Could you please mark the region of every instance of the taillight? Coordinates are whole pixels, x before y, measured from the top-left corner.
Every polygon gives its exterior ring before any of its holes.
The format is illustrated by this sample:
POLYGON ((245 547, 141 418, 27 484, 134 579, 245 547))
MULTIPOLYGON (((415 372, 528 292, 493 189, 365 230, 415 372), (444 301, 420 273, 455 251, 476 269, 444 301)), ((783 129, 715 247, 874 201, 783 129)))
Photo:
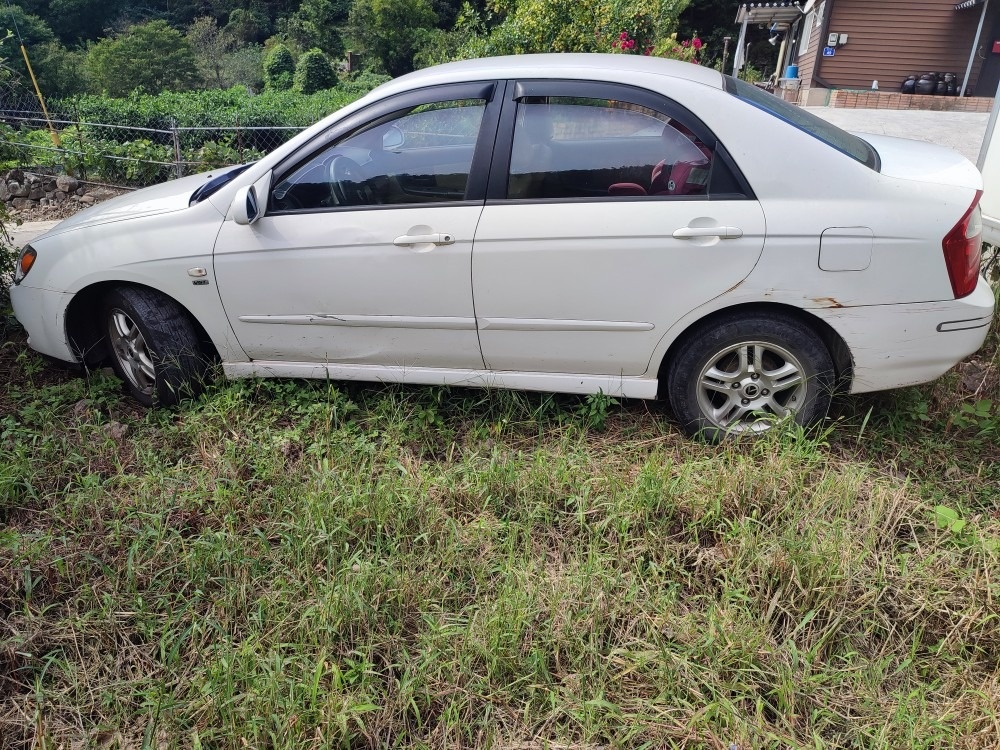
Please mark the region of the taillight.
POLYGON ((947 268, 955 299, 970 295, 977 286, 980 269, 981 253, 982 220, 979 202, 983 191, 977 191, 974 201, 962 218, 943 239, 942 244, 947 268))

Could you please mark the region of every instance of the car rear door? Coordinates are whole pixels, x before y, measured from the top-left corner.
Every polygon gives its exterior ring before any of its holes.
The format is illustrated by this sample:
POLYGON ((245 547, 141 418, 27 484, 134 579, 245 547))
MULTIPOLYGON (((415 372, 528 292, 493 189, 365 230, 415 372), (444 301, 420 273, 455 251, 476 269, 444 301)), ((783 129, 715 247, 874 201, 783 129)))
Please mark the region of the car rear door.
POLYGON ((680 317, 740 283, 750 273, 761 253, 766 232, 763 213, 748 184, 708 126, 677 103, 649 91, 624 85, 579 81, 522 81, 508 83, 486 204, 476 233, 472 267, 477 322, 485 364, 495 370, 636 376, 647 372, 656 344, 680 317))

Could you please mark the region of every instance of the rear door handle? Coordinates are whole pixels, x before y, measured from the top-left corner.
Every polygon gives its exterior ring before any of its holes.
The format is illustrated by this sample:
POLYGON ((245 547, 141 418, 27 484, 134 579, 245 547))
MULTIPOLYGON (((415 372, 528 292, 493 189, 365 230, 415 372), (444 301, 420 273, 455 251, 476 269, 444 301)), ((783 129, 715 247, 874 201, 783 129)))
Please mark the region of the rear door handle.
POLYGON ((677 239, 689 239, 707 237, 717 237, 723 239, 735 239, 744 236, 741 228, 729 226, 703 227, 692 227, 688 226, 676 230, 672 236, 677 239))
POLYGON ((453 235, 446 233, 430 233, 432 234, 412 235, 403 235, 398 237, 393 240, 393 245, 404 247, 420 244, 449 245, 454 243, 455 239, 453 235))

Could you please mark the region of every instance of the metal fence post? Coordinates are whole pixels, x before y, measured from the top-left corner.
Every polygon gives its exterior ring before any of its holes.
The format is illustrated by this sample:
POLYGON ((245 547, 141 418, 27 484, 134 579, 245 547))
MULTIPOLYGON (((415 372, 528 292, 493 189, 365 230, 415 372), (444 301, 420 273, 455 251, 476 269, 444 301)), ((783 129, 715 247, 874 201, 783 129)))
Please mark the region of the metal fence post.
POLYGON ((183 168, 179 134, 175 119, 171 118, 170 124, 174 150, 175 166, 176 177, 179 178, 183 177, 183 168))
POLYGON ((76 124, 81 154, 78 165, 77 172, 81 180, 87 181, 87 169, 86 144, 84 134, 84 130, 79 105, 79 97, 74 97, 74 106, 76 117, 76 124))

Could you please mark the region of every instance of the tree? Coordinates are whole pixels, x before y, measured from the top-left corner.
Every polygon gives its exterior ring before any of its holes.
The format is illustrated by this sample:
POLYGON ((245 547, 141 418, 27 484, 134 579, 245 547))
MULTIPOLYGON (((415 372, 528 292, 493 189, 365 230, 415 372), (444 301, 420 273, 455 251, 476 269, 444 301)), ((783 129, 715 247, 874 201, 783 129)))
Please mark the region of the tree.
POLYGON ((225 55, 222 64, 222 75, 225 87, 230 87, 236 85, 242 85, 254 90, 260 90, 263 86, 263 69, 262 64, 263 46, 255 44, 242 46, 225 55))
POLYGON ((690 4, 679 17, 678 32, 680 37, 687 38, 698 36, 706 43, 706 52, 703 62, 711 65, 720 62, 724 46, 723 38, 727 36, 731 37, 727 60, 732 61, 739 32, 739 28, 735 21, 741 0, 690 0, 690 4))
POLYGON ((230 12, 228 21, 224 29, 227 35, 238 43, 251 43, 261 41, 270 29, 270 23, 268 18, 257 11, 238 8, 230 12))
POLYGON ((197 66, 205 83, 215 87, 223 87, 223 61, 225 54, 233 48, 233 42, 218 26, 214 17, 204 16, 196 19, 188 28, 186 36, 188 42, 194 55, 197 66))
POLYGON ((554 52, 586 52, 613 51, 614 42, 625 32, 629 38, 641 40, 641 51, 666 38, 676 29, 678 17, 689 0, 496 0, 495 9, 506 12, 506 18, 485 36, 479 37, 462 50, 462 56, 468 57, 490 55, 554 52))
POLYGON ((89 85, 86 66, 86 53, 81 50, 69 50, 56 41, 51 41, 41 45, 35 45, 30 51, 32 66, 46 100, 66 97, 87 92, 89 85))
POLYGON ((346 19, 351 4, 346 0, 303 0, 298 10, 288 17, 279 21, 279 33, 288 44, 299 49, 318 48, 332 56, 340 56, 343 52, 343 43, 337 26, 346 19))
POLYGON ((379 64, 392 76, 398 76, 413 70, 413 59, 427 30, 435 26, 437 19, 429 0, 355 0, 349 15, 348 26, 352 37, 360 46, 363 52, 379 64))
POLYGON ((132 27, 122 35, 101 40, 88 50, 87 65, 93 88, 110 96, 124 96, 139 88, 155 94, 165 89, 180 90, 192 88, 199 79, 198 69, 189 44, 183 35, 161 19, 132 27))
POLYGON ((273 90, 286 90, 291 88, 294 82, 295 62, 290 50, 284 44, 278 43, 271 48, 264 56, 263 68, 265 88, 273 90))
POLYGON ((296 67, 294 79, 294 87, 297 92, 304 94, 310 94, 334 87, 337 82, 337 76, 326 54, 315 48, 306 52, 300 57, 296 67))
POLYGON ((121 0, 50 0, 43 16, 49 21, 62 43, 74 45, 86 40, 96 39, 104 34, 106 29, 127 5, 121 0))
POLYGON ((18 6, 7 6, 0 22, 0 35, 11 31, 16 27, 21 39, 16 36, 0 41, 4 46, 5 56, 5 64, 13 74, 27 78, 28 72, 19 48, 22 39, 28 51, 34 67, 36 62, 35 50, 53 41, 55 36, 52 30, 42 18, 26 12, 18 6))

